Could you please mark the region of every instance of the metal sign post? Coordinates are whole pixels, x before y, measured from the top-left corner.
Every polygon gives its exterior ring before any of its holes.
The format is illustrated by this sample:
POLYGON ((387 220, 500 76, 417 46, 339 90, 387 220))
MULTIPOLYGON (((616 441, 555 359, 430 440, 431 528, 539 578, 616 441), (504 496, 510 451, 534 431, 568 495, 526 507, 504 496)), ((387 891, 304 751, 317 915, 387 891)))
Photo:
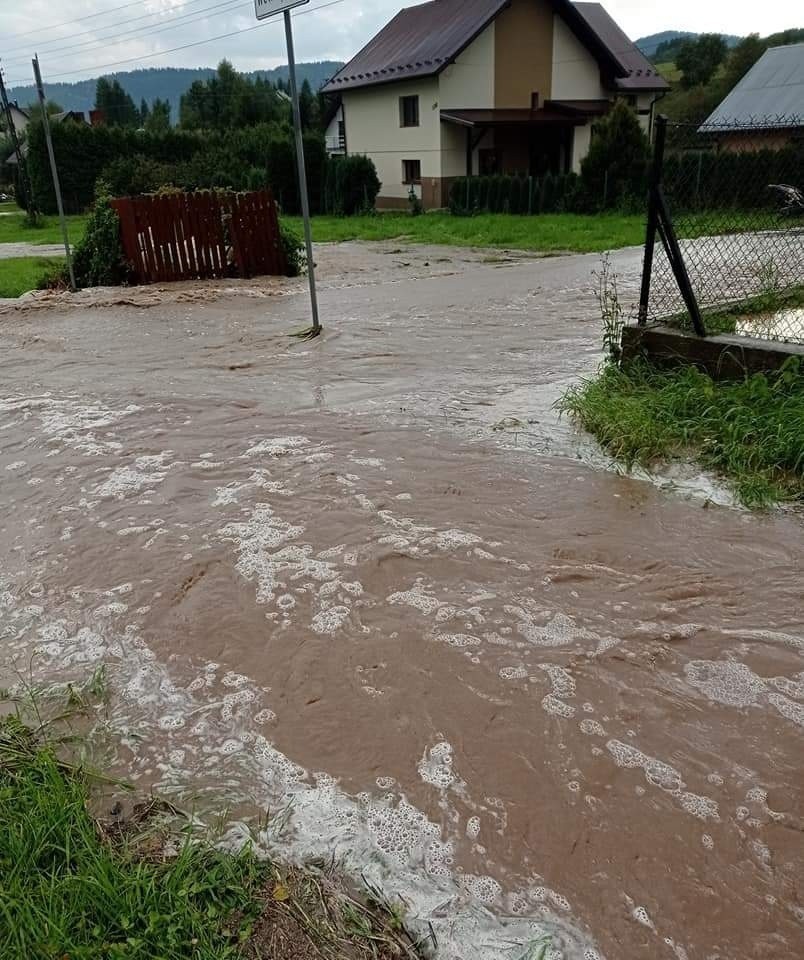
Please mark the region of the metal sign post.
POLYGON ((255 11, 258 21, 284 12, 284 17, 288 59, 289 77, 293 112, 300 196, 303 217, 313 324, 310 335, 317 336, 321 331, 318 308, 312 241, 309 200, 303 142, 302 128, 295 60, 294 45, 290 9, 306 4, 310 0, 255 0, 255 11))
POLYGON ((42 112, 42 117, 58 210, 66 256, 71 291, 75 292, 77 288, 75 279, 67 226, 63 206, 60 183, 52 141, 49 118, 37 54, 32 61, 35 81, 42 112))

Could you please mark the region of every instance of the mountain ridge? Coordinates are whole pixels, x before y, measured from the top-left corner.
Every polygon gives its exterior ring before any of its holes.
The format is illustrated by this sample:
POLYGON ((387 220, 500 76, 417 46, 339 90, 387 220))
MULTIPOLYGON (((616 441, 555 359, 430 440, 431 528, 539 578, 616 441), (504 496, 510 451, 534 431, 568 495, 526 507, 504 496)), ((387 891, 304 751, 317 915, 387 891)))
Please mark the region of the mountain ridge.
MULTIPOLYGON (((207 80, 215 74, 215 69, 210 67, 188 68, 167 67, 159 68, 154 67, 132 71, 102 74, 109 79, 117 79, 138 107, 143 98, 150 106, 157 97, 171 102, 171 119, 175 124, 178 120, 179 101, 194 81, 207 80)), ((45 89, 47 97, 69 111, 87 112, 94 107, 97 78, 68 83, 50 82, 45 77, 45 89)), ((344 65, 337 61, 312 61, 297 64, 297 74, 300 85, 307 79, 316 91, 344 65)), ((33 85, 11 87, 9 91, 9 98, 25 108, 36 101, 36 92, 33 85)), ((288 81, 288 65, 281 65, 275 68, 245 72, 244 76, 253 79, 259 76, 274 83, 279 79, 288 81)))

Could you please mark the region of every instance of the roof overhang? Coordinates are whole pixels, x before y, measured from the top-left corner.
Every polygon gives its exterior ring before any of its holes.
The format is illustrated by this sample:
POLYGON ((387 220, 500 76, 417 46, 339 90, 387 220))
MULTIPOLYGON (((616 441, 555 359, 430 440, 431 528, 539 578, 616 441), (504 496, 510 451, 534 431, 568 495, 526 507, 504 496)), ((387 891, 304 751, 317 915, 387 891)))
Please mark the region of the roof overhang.
POLYGON ((576 113, 569 113, 545 108, 534 111, 527 109, 467 109, 463 110, 449 109, 439 111, 441 121, 465 127, 469 129, 516 126, 523 128, 535 128, 549 126, 565 127, 581 125, 586 122, 586 116, 576 113))

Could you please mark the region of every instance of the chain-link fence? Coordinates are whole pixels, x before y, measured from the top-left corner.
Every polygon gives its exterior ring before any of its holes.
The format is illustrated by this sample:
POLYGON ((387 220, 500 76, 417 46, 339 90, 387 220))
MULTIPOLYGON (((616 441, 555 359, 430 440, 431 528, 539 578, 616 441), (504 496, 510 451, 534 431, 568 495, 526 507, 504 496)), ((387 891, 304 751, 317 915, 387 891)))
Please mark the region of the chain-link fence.
POLYGON ((700 126, 671 122, 658 118, 640 316, 641 322, 660 320, 693 329, 702 335, 726 332, 767 339, 804 343, 804 118, 782 118, 760 122, 700 126))

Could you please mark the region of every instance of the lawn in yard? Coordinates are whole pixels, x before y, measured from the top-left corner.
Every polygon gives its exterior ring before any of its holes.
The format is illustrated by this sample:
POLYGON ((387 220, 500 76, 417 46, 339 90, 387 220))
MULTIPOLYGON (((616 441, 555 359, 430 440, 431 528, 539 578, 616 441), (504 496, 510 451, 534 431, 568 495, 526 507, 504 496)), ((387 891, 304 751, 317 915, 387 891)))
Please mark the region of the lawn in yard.
MULTIPOLYGON (((25 214, 14 204, 4 204, 0 209, 1 213, 10 213, 10 216, 0 216, 0 243, 28 243, 37 245, 62 243, 62 235, 58 217, 40 217, 39 222, 36 226, 29 226, 25 221, 25 214)), ((83 215, 73 215, 67 217, 69 237, 73 244, 83 237, 87 216, 83 215)))
POLYGON ((42 257, 24 257, 22 258, 0 259, 0 298, 15 298, 28 291, 38 289, 45 278, 52 275, 65 264, 63 259, 42 257))
MULTIPOLYGON (((504 214, 481 214, 470 217, 454 216, 447 212, 435 212, 417 217, 402 213, 387 213, 353 217, 319 216, 313 218, 313 237, 316 242, 367 241, 393 240, 403 242, 474 247, 496 247, 548 253, 572 252, 590 253, 641 245, 645 239, 645 215, 610 212, 590 215, 564 213, 527 216, 504 214)), ((704 214, 685 216, 682 236, 692 238, 733 231, 734 216, 728 212, 711 211, 704 214)), ((285 217, 286 221, 299 231, 303 228, 299 217, 285 217)), ((758 228, 772 228, 777 225, 769 214, 767 222, 757 223, 758 228)))
MULTIPOLYGON (((313 237, 318 242, 394 240, 430 244, 485 247, 502 247, 543 252, 595 252, 643 243, 645 234, 644 216, 610 213, 593 216, 570 214, 547 214, 530 217, 502 214, 482 214, 471 217, 457 217, 445 212, 436 212, 417 217, 393 213, 353 217, 321 216, 313 218, 313 237)), ((287 217, 288 221, 298 230, 302 228, 300 218, 287 217)))

